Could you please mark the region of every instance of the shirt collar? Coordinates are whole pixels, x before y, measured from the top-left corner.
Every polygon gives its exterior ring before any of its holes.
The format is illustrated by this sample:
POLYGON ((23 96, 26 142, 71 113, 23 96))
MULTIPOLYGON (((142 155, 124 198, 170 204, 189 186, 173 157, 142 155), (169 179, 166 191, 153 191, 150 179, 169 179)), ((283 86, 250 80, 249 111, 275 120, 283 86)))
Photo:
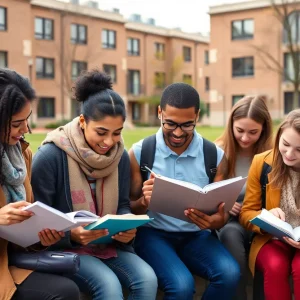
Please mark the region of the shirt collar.
MULTIPOLYGON (((178 156, 178 155, 167 146, 164 140, 162 129, 161 127, 156 134, 157 146, 157 147, 160 151, 162 158, 166 158, 172 155, 178 156)), ((192 140, 189 145, 187 149, 180 155, 182 157, 186 157, 188 156, 193 157, 197 157, 197 155, 199 148, 200 139, 200 135, 194 129, 194 134, 192 140)))

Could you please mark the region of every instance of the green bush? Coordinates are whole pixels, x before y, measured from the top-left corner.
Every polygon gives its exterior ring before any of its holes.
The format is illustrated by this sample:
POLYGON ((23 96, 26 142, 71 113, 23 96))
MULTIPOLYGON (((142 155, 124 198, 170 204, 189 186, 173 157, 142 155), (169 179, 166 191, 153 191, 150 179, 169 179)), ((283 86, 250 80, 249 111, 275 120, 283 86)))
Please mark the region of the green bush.
POLYGON ((55 129, 60 126, 62 126, 70 122, 70 120, 62 120, 60 121, 54 122, 46 124, 45 127, 45 128, 50 129, 55 129))

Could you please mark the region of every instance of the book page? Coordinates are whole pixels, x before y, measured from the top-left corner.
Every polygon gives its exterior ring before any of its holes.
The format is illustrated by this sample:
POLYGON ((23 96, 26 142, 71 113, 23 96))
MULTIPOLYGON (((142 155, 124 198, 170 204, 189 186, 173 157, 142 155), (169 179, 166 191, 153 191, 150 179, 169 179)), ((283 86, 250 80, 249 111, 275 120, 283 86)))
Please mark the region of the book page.
POLYGON ((205 192, 208 192, 215 189, 219 188, 219 187, 227 185, 233 182, 239 181, 240 180, 244 178, 242 176, 238 176, 238 177, 233 178, 216 182, 214 182, 205 186, 203 189, 205 192))
POLYGON ((203 189, 199 186, 195 184, 188 182, 180 180, 174 179, 167 177, 159 175, 156 177, 159 178, 162 180, 164 180, 181 186, 189 188, 196 191, 203 192, 203 189))
POLYGON ((294 229, 294 237, 295 241, 300 241, 300 226, 296 227, 294 229))
POLYGON ((291 225, 288 223, 278 218, 268 211, 269 210, 263 209, 261 213, 258 217, 265 221, 266 222, 281 230, 286 233, 290 236, 294 236, 294 231, 291 225))
POLYGON ((100 217, 91 212, 84 210, 80 210, 82 211, 78 211, 67 213, 66 215, 74 222, 78 224, 81 224, 90 223, 98 220, 100 217))

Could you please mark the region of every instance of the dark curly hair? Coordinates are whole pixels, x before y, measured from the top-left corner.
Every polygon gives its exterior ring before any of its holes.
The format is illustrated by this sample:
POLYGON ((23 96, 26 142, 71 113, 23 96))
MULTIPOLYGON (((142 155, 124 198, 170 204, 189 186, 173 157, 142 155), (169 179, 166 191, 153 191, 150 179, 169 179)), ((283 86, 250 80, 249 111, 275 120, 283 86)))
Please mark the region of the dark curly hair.
POLYGON ((122 99, 119 94, 112 90, 112 81, 110 76, 98 70, 93 70, 91 71, 85 72, 77 79, 73 88, 74 94, 77 101, 82 103, 82 112, 86 121, 92 120, 95 121, 101 120, 107 116, 121 116, 125 122, 126 117, 126 113, 124 101, 122 99))
POLYGON ((31 86, 29 80, 16 72, 10 69, 0 68, 0 129, 1 135, 0 160, 0 184, 3 184, 4 177, 2 173, 2 160, 4 153, 7 149, 10 135, 10 127, 12 116, 20 112, 27 102, 35 99, 35 91, 31 86))

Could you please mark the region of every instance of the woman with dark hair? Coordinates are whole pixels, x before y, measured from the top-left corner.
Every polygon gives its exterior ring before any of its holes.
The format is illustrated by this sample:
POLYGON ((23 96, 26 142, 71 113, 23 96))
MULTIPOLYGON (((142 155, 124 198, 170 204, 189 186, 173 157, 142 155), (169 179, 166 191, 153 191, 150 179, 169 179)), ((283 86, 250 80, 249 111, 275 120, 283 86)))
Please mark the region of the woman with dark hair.
MULTIPOLYGON (((0 226, 7 226, 23 222, 33 215, 29 212, 21 209, 33 202, 33 198, 30 181, 32 153, 28 147, 28 143, 24 142, 24 134, 29 131, 28 120, 31 114, 31 103, 35 97, 35 93, 28 80, 12 70, 0 68, 0 226)), ((9 256, 17 251, 25 251, 25 250, 0 238, 0 300, 19 299, 44 300, 48 299, 67 300, 79 299, 79 291, 77 285, 67 278, 61 276, 31 271, 8 265, 9 256)), ((59 241, 64 234, 53 230, 46 229, 39 233, 40 241, 40 245, 34 245, 42 248, 47 247, 59 241)))
MULTIPOLYGON (((101 216, 108 214, 125 214, 131 212, 129 202, 130 174, 129 158, 124 146, 121 134, 126 116, 125 106, 121 97, 113 90, 110 77, 98 71, 93 71, 82 74, 75 83, 75 98, 82 103, 82 114, 69 123, 49 133, 34 158, 33 167, 33 189, 36 199, 56 208, 65 213, 82 209, 88 210, 101 216)), ((153 269, 134 253, 131 244, 135 236, 136 229, 114 235, 114 243, 95 245, 89 243, 108 234, 107 230, 85 230, 82 226, 67 232, 60 242, 56 244, 56 248, 75 252, 80 255, 81 263, 79 271, 71 278, 77 283, 81 290, 92 295, 93 299, 123 299, 121 284, 129 290, 129 299, 156 299, 157 279, 153 269)))
MULTIPOLYGON (((264 97, 258 96, 246 96, 237 102, 233 107, 230 114, 227 126, 224 133, 216 142, 224 151, 228 160, 229 177, 241 176, 246 177, 248 173, 252 159, 256 155, 272 148, 272 121, 264 97)), ((218 233, 219 239, 240 265, 241 277, 234 299, 244 300, 247 299, 246 289, 248 274, 247 257, 248 259, 249 239, 250 235, 239 223, 238 219, 243 203, 245 191, 245 186, 231 211, 229 212, 231 216, 228 222, 218 233)))
POLYGON ((244 203, 240 216, 240 221, 243 226, 250 231, 255 232, 255 236, 251 245, 249 260, 249 266, 254 276, 255 269, 263 273, 264 281, 264 292, 266 300, 292 299, 292 294, 289 282, 289 276, 292 275, 295 299, 300 299, 300 242, 297 242, 288 237, 284 237, 282 241, 263 231, 258 227, 248 222, 261 213, 262 207, 260 178, 264 164, 271 166, 272 170, 268 175, 269 182, 266 186, 265 204, 265 208, 275 216, 289 223, 294 227, 300 226, 300 194, 299 190, 300 182, 300 108, 290 112, 279 127, 276 135, 273 149, 255 156, 250 167, 244 203))

